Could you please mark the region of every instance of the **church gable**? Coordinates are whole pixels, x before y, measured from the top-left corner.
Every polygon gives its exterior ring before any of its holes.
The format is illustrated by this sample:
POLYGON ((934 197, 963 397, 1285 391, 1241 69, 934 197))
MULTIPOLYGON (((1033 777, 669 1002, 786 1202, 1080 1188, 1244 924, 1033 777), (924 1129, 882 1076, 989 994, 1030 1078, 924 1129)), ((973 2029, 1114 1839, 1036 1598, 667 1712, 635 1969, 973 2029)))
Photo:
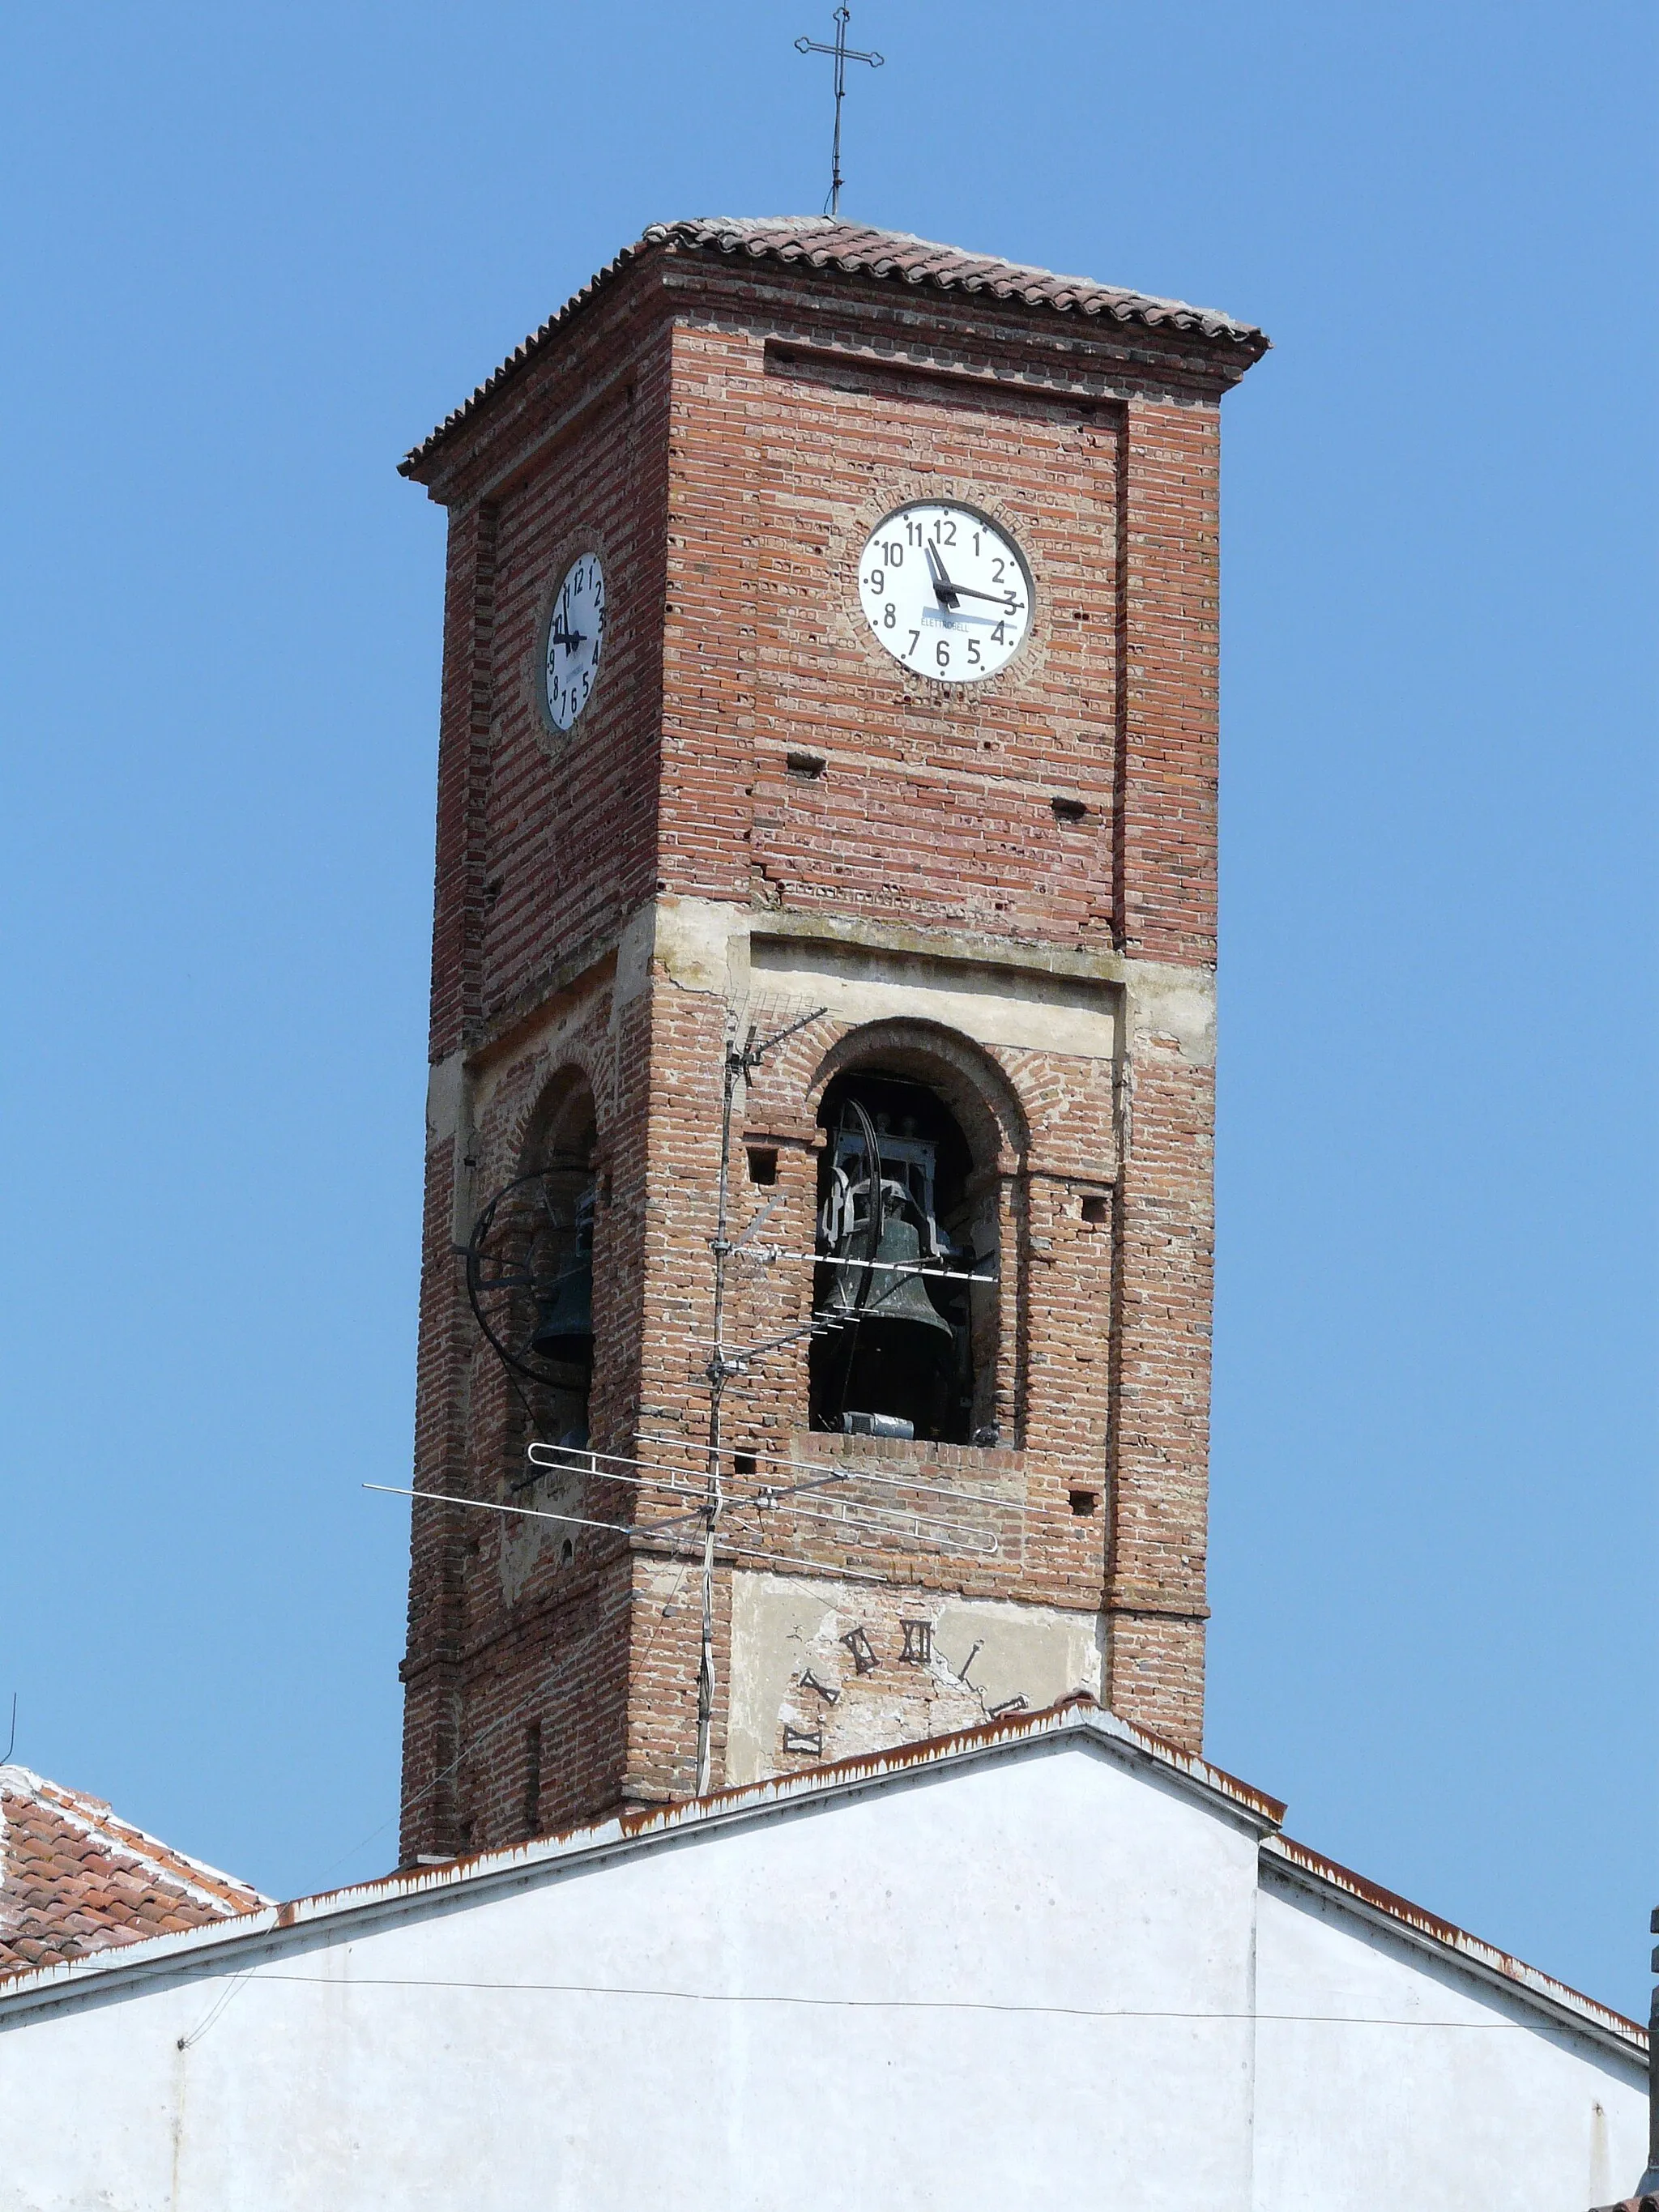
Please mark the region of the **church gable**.
POLYGON ((101 2097, 74 2139, 23 2143, 12 2165, 21 2200, 73 2201, 117 2178, 133 2202, 165 2201, 182 2154, 185 2200, 235 2205, 254 2172, 266 2208, 378 2205, 393 2173, 404 2203, 586 2207, 669 2197, 694 2212, 791 2203, 808 2175, 816 2205, 935 2204, 974 2212, 1052 2197, 1237 2208, 1589 2204, 1593 2175, 1636 2171, 1644 2133, 1640 2032, 1525 1969, 1457 1952, 1425 1917, 1365 1902, 1347 1876, 1278 1839, 1279 1805, 1104 1713, 1080 1705, 325 1897, 25 1981, 0 1996, 0 2027, 36 2027, 8 2044, 9 2080, 42 2110, 95 2078, 101 2097), (179 2135, 184 2110, 212 2112, 214 2126, 179 2135))

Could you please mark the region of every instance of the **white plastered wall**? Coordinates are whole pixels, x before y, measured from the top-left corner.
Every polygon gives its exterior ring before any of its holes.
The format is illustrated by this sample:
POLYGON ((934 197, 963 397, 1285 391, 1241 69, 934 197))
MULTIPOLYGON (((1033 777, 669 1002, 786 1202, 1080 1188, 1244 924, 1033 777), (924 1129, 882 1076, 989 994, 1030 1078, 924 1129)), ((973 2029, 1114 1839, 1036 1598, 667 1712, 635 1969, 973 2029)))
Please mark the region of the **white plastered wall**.
POLYGON ((1331 1895, 1268 1872, 1259 1904, 1257 2204, 1275 2212, 1328 2212, 1332 2205, 1407 2207, 1416 2212, 1464 2212, 1480 2203, 1583 2211, 1629 2192, 1646 2160, 1646 2104, 1632 2094, 1628 2067, 1596 2057, 1579 2037, 1542 2030, 1530 2009, 1331 1895), (1307 2156, 1310 2139, 1322 2146, 1317 2164, 1307 2156))
POLYGON ((447 1876, 221 1955, 199 1937, 149 1954, 177 1962, 163 1978, 94 1974, 72 2003, 19 2020, 0 1994, 0 2203, 60 2212, 314 2212, 386 2207, 562 2212, 670 2202, 693 2212, 917 2206, 971 2212, 1046 2203, 1284 2212, 1503 2205, 1505 2212, 1582 2212, 1589 2201, 1585 2114, 1603 2102, 1613 2182, 1627 2186, 1640 2160, 1644 2103, 1636 2060, 1517 2007, 1497 2030, 1285 2027, 1254 2013, 1439 2017, 1494 2005, 1471 1978, 1358 1936, 1343 1908, 1323 1918, 1257 1887, 1257 1825, 1159 1766, 1075 1729, 974 1756, 914 1764, 869 1785, 811 1790, 765 1809, 581 1859, 536 1845, 489 1879, 447 1876))

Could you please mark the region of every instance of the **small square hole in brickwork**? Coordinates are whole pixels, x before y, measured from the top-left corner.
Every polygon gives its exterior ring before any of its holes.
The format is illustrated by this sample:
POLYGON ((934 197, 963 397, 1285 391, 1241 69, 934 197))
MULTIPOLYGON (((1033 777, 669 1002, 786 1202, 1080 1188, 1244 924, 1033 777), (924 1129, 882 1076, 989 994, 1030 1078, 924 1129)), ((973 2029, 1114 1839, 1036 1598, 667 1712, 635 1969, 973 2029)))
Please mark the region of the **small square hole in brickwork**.
POLYGON ((1081 1516, 1091 1515, 1097 1511, 1099 1500, 1099 1492, 1091 1490, 1073 1489, 1068 1492, 1070 1508, 1073 1516, 1081 1516))
POLYGON ((1073 825, 1081 823, 1086 817, 1089 810, 1084 802, 1072 798, 1055 796, 1051 800, 1051 808, 1056 821, 1063 824, 1073 825))
POLYGON ((823 775, 827 764, 824 757, 806 751, 790 751, 786 756, 786 765, 790 776, 806 781, 817 780, 823 775))
POLYGON ((738 1452, 733 1455, 732 1463, 734 1474, 738 1476, 755 1476, 757 1472, 757 1458, 755 1454, 738 1452))
POLYGON ((750 1147, 747 1151, 749 1179, 752 1185, 773 1186, 777 1182, 778 1153, 775 1147, 750 1147))
POLYGON ((1109 1218, 1109 1201, 1103 1194, 1085 1195, 1081 1201, 1081 1218, 1087 1225, 1105 1225, 1109 1218))

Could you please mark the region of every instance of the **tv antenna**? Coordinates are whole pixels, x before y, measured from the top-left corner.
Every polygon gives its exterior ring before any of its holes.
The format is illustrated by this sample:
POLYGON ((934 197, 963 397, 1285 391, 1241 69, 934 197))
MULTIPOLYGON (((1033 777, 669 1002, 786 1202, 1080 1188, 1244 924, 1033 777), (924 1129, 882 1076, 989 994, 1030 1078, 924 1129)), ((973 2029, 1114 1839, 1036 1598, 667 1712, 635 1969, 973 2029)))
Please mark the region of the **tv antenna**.
POLYGON ((842 108, 845 93, 845 69, 849 60, 865 63, 875 69, 883 66, 884 58, 879 52, 853 50, 847 46, 847 31, 851 12, 844 3, 835 9, 836 37, 833 45, 813 40, 803 35, 794 41, 799 52, 824 54, 833 57, 835 112, 832 152, 832 175, 827 210, 832 216, 838 216, 842 179, 841 162, 842 108))

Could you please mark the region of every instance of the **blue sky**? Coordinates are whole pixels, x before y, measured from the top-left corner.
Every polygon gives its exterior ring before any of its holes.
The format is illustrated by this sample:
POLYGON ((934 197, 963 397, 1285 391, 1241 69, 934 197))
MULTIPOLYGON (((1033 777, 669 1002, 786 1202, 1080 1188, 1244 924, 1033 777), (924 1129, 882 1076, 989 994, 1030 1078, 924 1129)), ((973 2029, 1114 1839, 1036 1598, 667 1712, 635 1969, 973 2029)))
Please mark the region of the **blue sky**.
MULTIPOLYGON (((1292 1833, 1626 2009, 1644 2012, 1653 1865, 1654 785, 1654 15, 1628 2, 1067 5, 870 0, 852 28, 888 59, 851 88, 847 213, 1222 308, 1265 325, 1277 349, 1225 405, 1223 963, 1211 1756, 1290 1802, 1292 1833)), ((792 47, 830 28, 824 4, 157 5, 20 14, 3 33, 8 527, 3 536, 4 1299, 7 1577, 0 1696, 19 1692, 17 1756, 269 1889, 287 1894, 383 1869, 393 1855, 406 1520, 361 1483, 408 1479, 443 526, 395 460, 583 279, 655 218, 817 210, 828 180, 828 68, 792 47)))

